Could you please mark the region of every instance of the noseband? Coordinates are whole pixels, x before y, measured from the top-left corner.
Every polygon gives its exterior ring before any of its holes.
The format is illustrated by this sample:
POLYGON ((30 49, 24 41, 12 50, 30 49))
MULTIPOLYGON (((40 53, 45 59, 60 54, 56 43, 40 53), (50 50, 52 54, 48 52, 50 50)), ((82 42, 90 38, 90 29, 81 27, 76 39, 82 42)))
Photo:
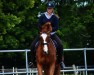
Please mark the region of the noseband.
POLYGON ((43 45, 48 45, 50 43, 46 42, 48 43, 43 43, 43 45))
POLYGON ((40 43, 44 46, 43 47, 44 53, 48 54, 48 46, 47 45, 49 44, 50 40, 50 38, 47 33, 42 33, 41 36, 43 40, 44 41, 40 43))

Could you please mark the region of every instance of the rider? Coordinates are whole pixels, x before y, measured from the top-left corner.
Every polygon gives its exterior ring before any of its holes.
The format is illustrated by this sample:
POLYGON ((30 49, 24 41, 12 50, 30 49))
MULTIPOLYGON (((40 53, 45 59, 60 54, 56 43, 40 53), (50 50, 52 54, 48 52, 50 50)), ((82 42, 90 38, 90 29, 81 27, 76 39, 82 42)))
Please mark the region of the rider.
MULTIPOLYGON (((63 47, 62 42, 56 34, 56 30, 57 32, 59 25, 58 27, 59 22, 59 18, 55 15, 53 11, 54 5, 54 3, 50 1, 47 3, 47 10, 48 11, 44 12, 45 13, 41 15, 39 19, 39 23, 38 26, 40 30, 41 25, 45 24, 47 22, 51 22, 52 28, 51 36, 52 40, 55 40, 56 41, 58 46, 57 45, 58 49, 57 47, 57 52, 58 58, 57 56, 58 61, 57 59, 58 63, 60 63, 62 69, 63 65, 62 67, 62 59, 63 47)), ((31 52, 32 60, 31 60, 34 64, 35 62, 35 45, 39 39, 39 34, 32 43, 31 46, 31 52)))

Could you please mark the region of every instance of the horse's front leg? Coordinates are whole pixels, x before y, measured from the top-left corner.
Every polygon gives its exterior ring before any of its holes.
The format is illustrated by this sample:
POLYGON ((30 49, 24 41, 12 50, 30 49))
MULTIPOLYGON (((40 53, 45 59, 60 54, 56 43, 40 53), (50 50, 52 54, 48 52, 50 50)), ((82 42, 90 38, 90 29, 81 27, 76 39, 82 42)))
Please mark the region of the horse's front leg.
POLYGON ((42 75, 42 65, 37 63, 38 75, 42 75))
POLYGON ((49 75, 54 75, 55 65, 55 63, 54 63, 50 66, 49 71, 49 75))

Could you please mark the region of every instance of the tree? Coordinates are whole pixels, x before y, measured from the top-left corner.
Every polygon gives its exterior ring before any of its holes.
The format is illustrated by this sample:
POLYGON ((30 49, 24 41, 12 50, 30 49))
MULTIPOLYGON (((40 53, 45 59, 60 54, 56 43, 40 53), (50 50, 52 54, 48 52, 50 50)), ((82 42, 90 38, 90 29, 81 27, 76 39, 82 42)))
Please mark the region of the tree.
MULTIPOLYGON (((36 35, 36 33, 37 33, 35 29, 33 29, 31 25, 35 24, 34 23, 32 23, 32 19, 34 22, 34 15, 32 16, 31 14, 33 13, 30 11, 34 6, 34 2, 36 1, 32 0, 0 0, 0 48, 1 50, 6 49, 25 49, 29 47, 31 42, 29 41, 31 40, 34 33, 32 31, 34 30, 36 35)), ((22 60, 23 62, 24 58, 24 54, 22 53, 17 54, 13 53, 0 53, 0 60, 2 60, 2 62, 0 62, 0 65, 3 65, 1 64, 5 65, 9 66, 9 63, 11 67, 13 64, 13 63, 11 64, 12 61, 10 61, 4 64, 4 62, 6 62, 5 60, 11 60, 15 61, 13 60, 14 58, 12 57, 15 57, 15 59, 18 58, 20 58, 20 60, 18 60, 18 62, 22 60), (20 57, 17 57, 18 56, 20 57)), ((17 61, 15 62, 16 64, 17 66, 17 61)))
POLYGON ((25 47, 27 46, 23 45, 22 45, 26 40, 26 39, 28 36, 30 40, 30 38, 31 30, 29 29, 30 30, 26 29, 29 28, 28 25, 29 27, 30 19, 32 21, 33 16, 31 16, 28 14, 28 12, 33 6, 34 8, 34 0, 25 0, 27 1, 23 0, 18 1, 20 0, 13 1, 15 0, 0 0, 0 43, 1 41, 0 45, 0 49, 16 49, 22 47, 20 48, 25 47), (28 19, 29 21, 27 21, 27 15, 28 16, 30 16, 28 19), (25 25, 24 23, 26 22, 29 22, 29 23, 25 25))

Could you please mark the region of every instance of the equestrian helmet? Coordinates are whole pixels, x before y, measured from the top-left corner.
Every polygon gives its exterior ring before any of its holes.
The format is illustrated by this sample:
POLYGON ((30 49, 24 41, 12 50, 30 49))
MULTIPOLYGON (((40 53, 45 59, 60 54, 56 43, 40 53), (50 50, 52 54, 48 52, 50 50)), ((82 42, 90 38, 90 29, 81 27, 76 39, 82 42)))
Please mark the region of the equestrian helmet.
POLYGON ((51 1, 50 0, 47 4, 47 8, 54 8, 54 3, 51 1))

